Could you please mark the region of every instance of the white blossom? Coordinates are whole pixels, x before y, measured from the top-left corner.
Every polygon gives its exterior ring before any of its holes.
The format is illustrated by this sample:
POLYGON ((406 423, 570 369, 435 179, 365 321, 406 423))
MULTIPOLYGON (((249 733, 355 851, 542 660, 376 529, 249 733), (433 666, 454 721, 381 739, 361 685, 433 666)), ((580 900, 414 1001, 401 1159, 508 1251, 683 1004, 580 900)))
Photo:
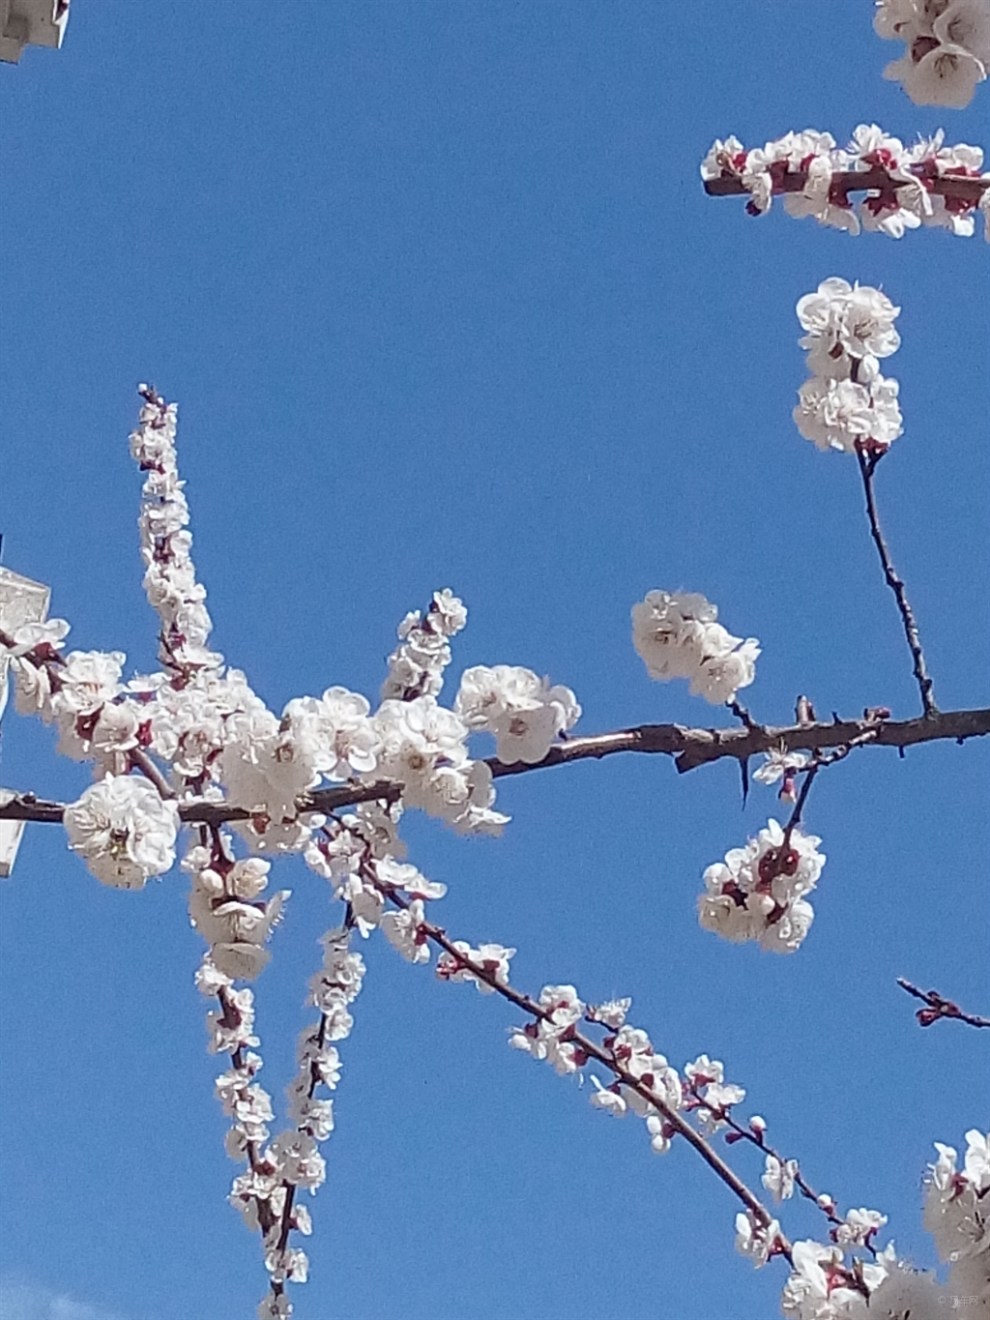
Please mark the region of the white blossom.
POLYGON ((121 652, 85 652, 73 651, 64 657, 64 662, 58 669, 57 695, 54 702, 56 711, 78 716, 92 715, 121 692, 121 676, 125 655, 121 652))
POLYGON ((974 1128, 966 1132, 967 1147, 962 1170, 958 1169, 958 1155, 953 1147, 937 1142, 938 1159, 926 1172, 925 1226, 932 1232, 941 1258, 965 1269, 964 1262, 972 1262, 968 1268, 979 1278, 981 1272, 990 1293, 990 1155, 990 1136, 974 1128))
POLYGON ((305 745, 315 770, 331 779, 345 780, 357 774, 373 774, 376 770, 379 739, 370 716, 370 707, 366 698, 343 687, 335 686, 326 690, 321 698, 300 698, 288 702, 283 715, 283 725, 297 745, 305 745))
POLYGON ((869 286, 851 285, 844 279, 833 277, 822 282, 815 293, 805 295, 797 302, 797 316, 806 333, 800 341, 800 346, 809 350, 808 366, 816 374, 840 379, 849 377, 853 363, 868 364, 870 375, 875 374, 877 359, 892 355, 900 346, 900 337, 893 324, 900 311, 881 290, 869 286))
POLYGON ((409 612, 398 628, 400 644, 389 657, 387 676, 383 684, 381 695, 384 702, 393 699, 405 701, 421 696, 437 696, 442 688, 444 671, 452 658, 448 639, 458 633, 466 624, 467 612, 462 602, 448 588, 434 593, 425 617, 419 611, 409 612))
POLYGON ((772 1219, 766 1224, 757 1219, 752 1209, 736 1215, 735 1222, 736 1235, 735 1242, 737 1251, 752 1262, 755 1268, 760 1268, 766 1264, 778 1240, 780 1233, 780 1226, 777 1220, 772 1219))
POLYGON ((902 418, 898 402, 899 385, 896 380, 878 376, 867 386, 848 380, 812 377, 799 388, 799 404, 793 410, 793 418, 802 436, 824 451, 831 449, 854 454, 858 446, 871 444, 886 448, 903 433, 902 418))
POLYGON ((766 785, 773 784, 786 775, 802 770, 808 765, 809 758, 805 753, 780 750, 772 750, 765 754, 765 762, 753 774, 753 779, 766 785))
POLYGON ((699 924, 733 942, 758 941, 763 948, 782 953, 795 951, 803 940, 815 916, 804 896, 815 887, 826 858, 816 850, 821 840, 794 826, 788 839, 778 821, 773 820, 742 848, 730 849, 723 862, 708 867, 703 876, 705 891, 699 900, 699 924))
POLYGON ((576 1072, 583 1063, 584 1057, 570 1038, 572 1030, 584 1013, 585 1006, 571 985, 552 985, 543 987, 538 1002, 548 1015, 510 1033, 509 1043, 514 1048, 531 1054, 535 1059, 549 1062, 561 1076, 576 1072))
POLYGON ((590 1103, 595 1107, 616 1116, 624 1116, 628 1111, 628 1105, 622 1094, 622 1089, 619 1083, 614 1082, 608 1087, 603 1087, 599 1079, 592 1074, 591 1081, 594 1089, 590 1097, 590 1103))
POLYGON ((887 1223, 887 1217, 877 1211, 864 1208, 848 1210, 841 1221, 833 1230, 834 1241, 845 1247, 869 1245, 881 1227, 887 1223))
POLYGON ((248 986, 238 990, 223 990, 223 1009, 212 1010, 207 1016, 207 1027, 209 1039, 208 1047, 211 1053, 232 1053, 239 1048, 257 1047, 260 1042, 254 1031, 255 1018, 254 995, 248 986))
POLYGON ((149 877, 166 873, 175 862, 175 844, 179 821, 176 803, 162 799, 156 788, 145 780, 130 776, 109 774, 85 790, 80 798, 65 807, 64 822, 71 849, 83 858, 91 872, 103 883, 116 888, 141 889, 149 877))
POLYGON ((501 665, 493 667, 476 666, 465 671, 453 707, 469 729, 488 732, 496 737, 496 757, 504 763, 522 762, 532 764, 542 760, 556 738, 574 726, 582 712, 572 691, 561 685, 551 685, 550 681, 523 667, 501 665))
POLYGON ((857 1320, 868 1320, 864 1300, 848 1276, 841 1248, 825 1246, 811 1240, 793 1242, 793 1270, 784 1287, 781 1305, 782 1314, 790 1320, 841 1320, 855 1316, 857 1320))
POLYGON ((836 276, 822 282, 815 293, 802 296, 797 305, 797 316, 806 333, 798 342, 808 350, 807 364, 813 375, 799 388, 799 401, 792 415, 801 434, 822 450, 833 449, 853 453, 860 447, 885 448, 903 432, 898 381, 879 374, 879 361, 898 349, 901 340, 893 324, 900 310, 879 289, 851 284, 836 276))
POLYGON ((971 101, 975 86, 986 78, 990 55, 990 8, 984 0, 894 0, 879 0, 873 25, 880 36, 905 42, 904 56, 887 65, 884 77, 901 83, 909 98, 917 104, 964 108, 971 101))
POLYGON ((586 1013, 588 1019, 602 1024, 614 1030, 621 1028, 625 1023, 627 1015, 632 1004, 632 999, 627 997, 606 1001, 600 1004, 587 1006, 586 1013))
POLYGON ((765 1166, 761 1181, 763 1185, 773 1196, 776 1202, 791 1198, 795 1188, 795 1178, 798 1172, 797 1161, 790 1159, 782 1161, 775 1155, 767 1154, 765 1158, 765 1166))
POLYGON ((718 609, 702 595, 695 593, 670 593, 654 589, 632 608, 633 644, 653 679, 689 678, 691 694, 703 696, 714 704, 733 701, 739 689, 752 683, 755 677, 755 662, 761 651, 756 638, 742 639, 731 635, 717 620, 718 609))
POLYGON ((430 951, 427 935, 423 929, 424 907, 422 900, 416 899, 409 904, 408 908, 387 912, 382 916, 381 923, 382 931, 397 950, 410 962, 417 963, 429 961, 430 951))

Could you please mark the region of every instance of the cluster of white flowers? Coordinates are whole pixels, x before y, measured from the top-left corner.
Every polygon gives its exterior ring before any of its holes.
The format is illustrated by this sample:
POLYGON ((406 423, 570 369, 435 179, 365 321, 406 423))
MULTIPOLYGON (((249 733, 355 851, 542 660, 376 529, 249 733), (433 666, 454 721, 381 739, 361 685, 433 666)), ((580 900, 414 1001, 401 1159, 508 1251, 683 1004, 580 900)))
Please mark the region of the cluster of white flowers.
POLYGON ((385 699, 374 716, 375 728, 381 742, 378 768, 379 774, 402 785, 402 802, 443 820, 460 833, 499 833, 508 818, 492 809, 495 793, 490 767, 483 761, 471 759, 467 751, 468 728, 456 712, 439 704, 434 696, 424 695, 407 700, 385 699))
MULTIPOLYGON (((426 614, 411 613, 401 626, 402 646, 392 655, 380 705, 374 712, 365 697, 341 687, 328 688, 320 699, 305 697, 288 702, 280 720, 248 693, 241 693, 240 709, 225 713, 212 741, 221 745, 196 761, 215 768, 231 802, 249 811, 251 819, 240 829, 255 849, 290 851, 305 849, 324 817, 300 811, 298 800, 323 780, 371 782, 390 780, 401 788, 403 804, 425 811, 463 833, 498 833, 509 818, 494 810, 495 793, 490 766, 468 755, 469 721, 437 700, 450 658, 448 639, 463 627, 467 614, 462 602, 447 589, 436 592, 426 614)), ((579 711, 568 689, 543 689, 536 679, 541 703, 553 712, 554 736, 572 723, 579 711)))
MULTIPOLYGON (((814 1199, 832 1224, 828 1245, 808 1238, 791 1244, 792 1269, 784 1287, 781 1303, 782 1314, 790 1320, 917 1320, 981 1320, 990 1288, 984 1260, 982 1285, 974 1274, 942 1286, 932 1275, 917 1271, 898 1258, 892 1242, 878 1251, 874 1241, 888 1218, 878 1211, 864 1208, 851 1209, 841 1218, 830 1195, 823 1194, 814 1199)), ((736 1248, 758 1268, 784 1250, 778 1220, 762 1221, 751 1210, 736 1216, 736 1248)), ((762 1183, 778 1202, 793 1197, 800 1176, 797 1163, 767 1152, 762 1183)), ((750 1139, 763 1149, 765 1121, 756 1115, 749 1120, 750 1139)), ((805 1184, 802 1194, 814 1197, 805 1184)), ((968 1136, 983 1141, 977 1132, 968 1136)), ((955 1152, 949 1151, 953 1163, 955 1152)))
POLYGON ((401 860, 405 850, 394 828, 401 809, 397 804, 387 809, 377 802, 358 805, 355 813, 329 819, 305 849, 305 860, 312 870, 330 882, 336 898, 347 903, 351 922, 363 938, 380 926, 388 939, 411 962, 424 962, 429 960, 429 947, 422 926, 425 919, 425 902, 445 896, 446 886, 428 879, 415 866, 401 860), (388 899, 394 899, 398 909, 388 910, 388 899))
POLYGON ((192 880, 189 911, 192 924, 210 945, 196 977, 200 992, 220 1002, 208 1015, 210 1052, 230 1055, 230 1067, 215 1080, 217 1095, 231 1123, 224 1142, 230 1158, 249 1167, 233 1181, 229 1199, 251 1229, 261 1232, 271 1286, 259 1308, 259 1316, 285 1317, 293 1313, 284 1291, 286 1282, 305 1282, 308 1271, 307 1253, 287 1243, 290 1229, 307 1235, 313 1230, 308 1210, 294 1201, 297 1189, 316 1190, 325 1179, 325 1163, 317 1145, 333 1131, 333 1101, 316 1095, 319 1086, 334 1090, 340 1078, 340 1061, 333 1043, 349 1034, 352 1022, 346 1005, 359 993, 364 969, 360 958, 347 952, 347 932, 332 932, 324 938, 324 966, 310 983, 310 995, 322 1014, 316 1027, 304 1033, 299 1045, 299 1072, 288 1090, 290 1112, 296 1126, 271 1139, 269 1125, 274 1115, 270 1094, 255 1081, 262 1064, 255 1027, 254 997, 250 988, 234 989, 234 979, 254 979, 270 958, 264 945, 281 916, 290 891, 280 891, 266 901, 260 897, 267 885, 270 862, 257 856, 235 861, 229 856, 229 839, 217 833, 211 849, 201 844, 190 849, 183 863, 192 880))
POLYGON ((450 639, 466 626, 467 612, 462 601, 447 588, 435 593, 424 617, 419 611, 409 612, 398 627, 400 644, 388 658, 388 671, 382 687, 381 698, 407 700, 420 695, 438 696, 442 688, 444 671, 451 661, 450 639))
MULTIPOLYGON (((808 1238, 792 1244, 792 1269, 782 1293, 781 1312, 789 1320, 976 1320, 984 1320, 986 1313, 987 1284, 984 1276, 983 1294, 960 1292, 952 1278, 942 1285, 933 1275, 913 1269, 908 1263, 898 1258, 892 1242, 868 1259, 852 1254, 849 1239, 842 1236, 842 1226, 833 1233, 837 1240, 827 1245, 808 1238)), ((758 1266, 767 1258, 750 1249, 750 1230, 737 1216, 737 1248, 758 1266)), ((859 1216, 884 1219, 873 1212, 850 1212, 849 1220, 859 1216)))
POLYGON ((751 684, 755 677, 755 662, 760 653, 759 642, 753 638, 743 639, 732 635, 717 621, 718 611, 703 595, 695 593, 669 593, 654 589, 632 608, 632 637, 634 646, 652 678, 660 680, 683 678, 690 680, 690 692, 716 704, 733 701, 738 690, 751 684))
POLYGON ((958 1320, 984 1320, 990 1310, 990 1135, 973 1128, 965 1134, 967 1146, 961 1171, 957 1166, 957 1151, 948 1145, 935 1142, 938 1158, 926 1174, 925 1225, 933 1235, 940 1257, 949 1263, 948 1287, 957 1301, 953 1316, 958 1320))
MULTIPOLYGON (((253 992, 248 988, 234 990, 232 977, 219 967, 215 943, 196 974, 201 993, 220 1002, 208 1015, 211 1053, 229 1053, 231 1066, 215 1080, 216 1092, 231 1123, 224 1143, 230 1159, 247 1162, 248 1168, 234 1179, 229 1198, 250 1229, 261 1232, 271 1287, 258 1309, 258 1316, 287 1317, 293 1312, 283 1290, 287 1282, 305 1283, 308 1271, 307 1253, 287 1243, 290 1229, 308 1236, 313 1227, 308 1210, 294 1200, 298 1190, 316 1191, 326 1179, 326 1164, 318 1146, 334 1129, 333 1099, 316 1093, 321 1089, 332 1093, 340 1082, 341 1063, 336 1043, 350 1035, 353 1023, 349 1007, 361 990, 365 967, 360 956, 349 951, 347 930, 337 930, 323 936, 324 964, 309 982, 310 1001, 319 1009, 320 1020, 301 1035, 297 1051, 298 1073, 287 1089, 290 1113, 296 1125, 269 1140, 273 1109, 270 1095, 255 1081, 263 1061, 252 1047, 257 1046, 253 992)), ((227 889, 237 888, 236 872, 246 867, 239 889, 252 890, 263 880, 269 863, 250 858, 227 873, 227 889)), ((204 848, 193 848, 185 864, 198 878, 208 871, 219 876, 215 858, 204 848)), ((212 915, 202 922, 198 914, 193 919, 204 935, 212 915)))
POLYGON ((192 847, 183 861, 183 867, 191 876, 191 887, 188 907, 191 924, 210 946, 209 957, 217 971, 234 979, 254 980, 269 962, 271 956, 264 946, 281 918, 291 891, 281 890, 265 901, 260 897, 267 886, 270 863, 263 858, 251 857, 235 861, 228 858, 226 843, 222 841, 212 851, 204 846, 192 847))
POLYGON ((144 587, 148 599, 161 618, 159 659, 167 670, 185 674, 201 668, 218 668, 223 658, 206 647, 213 624, 204 603, 206 592, 197 579, 190 554, 189 509, 178 472, 175 442, 177 407, 169 404, 148 385, 141 384, 138 391, 144 401, 137 428, 130 436, 131 453, 145 476, 139 520, 142 559, 145 565, 144 587))
POLYGON ((831 134, 812 130, 791 132, 758 148, 746 148, 736 137, 716 140, 701 166, 702 179, 715 191, 719 181, 729 181, 750 195, 746 210, 755 216, 768 212, 774 195, 785 194, 784 207, 794 218, 812 217, 822 224, 857 234, 861 231, 878 231, 899 239, 909 229, 930 226, 946 228, 958 236, 973 236, 976 211, 982 212, 986 237, 990 240, 990 176, 983 171, 983 150, 967 144, 945 145, 942 130, 908 147, 875 124, 860 124, 846 148, 839 148, 831 134), (858 204, 850 193, 864 191, 858 204), (856 176, 870 175, 869 184, 856 176))
POLYGON ((287 1244, 285 1226, 308 1236, 313 1230, 308 1210, 294 1200, 296 1190, 308 1190, 313 1196, 326 1179, 326 1164, 318 1144, 328 1139, 335 1127, 333 1097, 317 1091, 334 1092, 340 1083, 342 1064, 336 1044, 350 1035, 354 1023, 349 1008, 362 989, 365 967, 362 957, 350 951, 347 929, 330 931, 321 938, 324 950, 323 965, 309 982, 310 1000, 320 1012, 320 1019, 300 1035, 297 1051, 298 1073, 287 1089, 289 1110, 296 1128, 282 1132, 257 1157, 249 1171, 234 1180, 230 1200, 253 1227, 259 1198, 268 1206, 267 1227, 262 1225, 266 1264, 273 1286, 258 1307, 259 1318, 291 1316, 293 1310, 284 1293, 285 1282, 305 1283, 309 1264, 306 1252, 287 1244))
POLYGON ((963 108, 970 103, 977 83, 986 79, 990 56, 990 4, 985 0, 877 0, 873 26, 880 37, 904 41, 904 56, 885 67, 884 77, 901 82, 906 93, 915 104, 963 108))
POLYGON ((496 757, 503 763, 522 762, 533 765, 545 757, 554 740, 574 726, 582 713, 573 691, 561 685, 551 686, 550 681, 523 667, 500 665, 494 667, 476 666, 464 671, 453 708, 470 730, 490 733, 496 738, 496 757))
POLYGON ((589 1100, 595 1108, 619 1118, 631 1113, 645 1120, 652 1150, 659 1155, 669 1150, 674 1131, 665 1112, 676 1111, 682 1106, 683 1090, 680 1076, 663 1055, 656 1052, 646 1032, 625 1023, 631 1000, 614 1000, 598 1006, 585 1004, 571 985, 549 985, 543 987, 537 1002, 541 1013, 533 1021, 510 1032, 509 1046, 550 1064, 561 1077, 582 1072, 590 1057, 576 1036, 578 1025, 582 1020, 605 1027, 608 1032, 602 1043, 613 1076, 607 1085, 591 1073, 593 1091, 589 1100), (642 1090, 649 1091, 653 1099, 646 1098, 642 1090))
MULTIPOLYGON (((490 765, 469 755, 468 738, 473 729, 494 732, 502 759, 537 761, 581 714, 573 693, 525 670, 506 666, 469 670, 454 710, 437 700, 451 656, 449 640, 466 625, 467 609, 448 588, 435 593, 425 613, 414 612, 404 619, 376 711, 362 695, 334 685, 320 696, 290 700, 279 717, 254 693, 240 670, 224 668, 221 655, 207 648, 211 623, 190 557, 189 512, 176 462, 176 408, 144 385, 139 425, 131 437, 131 449, 145 475, 140 523, 146 592, 161 618, 161 672, 124 681, 122 652, 61 652, 68 625, 62 621, 22 626, 3 648, 13 662, 19 707, 58 725, 61 752, 95 762, 97 774, 125 775, 136 763, 155 779, 157 765, 164 762, 170 789, 180 803, 199 798, 226 802, 245 813, 234 827, 255 854, 306 850, 325 817, 305 808, 305 796, 326 781, 365 784, 391 779, 406 806, 419 808, 463 833, 498 833, 509 818, 494 809, 495 793, 490 765), (485 673, 492 680, 484 697, 479 685, 485 673)), ((92 858, 99 845, 91 841, 87 855, 92 858)))
MULTIPOLYGON (((816 1197, 804 1183, 801 1194, 814 1200, 832 1224, 829 1245, 808 1239, 790 1245, 792 1269, 782 1292, 782 1313, 791 1320, 870 1320, 871 1316, 889 1320, 907 1320, 913 1316, 930 1320, 947 1313, 929 1307, 937 1291, 931 1277, 915 1273, 897 1259, 892 1243, 879 1252, 873 1241, 887 1220, 882 1213, 864 1208, 851 1210, 840 1218, 832 1198, 825 1193, 816 1197)), ((735 1216, 736 1249, 758 1269, 771 1258, 788 1251, 777 1220, 764 1218, 751 1209, 735 1216)), ((748 1139, 766 1152, 762 1183, 778 1203, 793 1197, 800 1177, 798 1162, 765 1150, 766 1122, 756 1114, 748 1121, 748 1133, 736 1125, 728 1140, 748 1139)), ((696 1082, 691 1095, 698 1096, 696 1082)))
MULTIPOLYGON (((3 648, 13 664, 19 708, 58 726, 60 751, 95 763, 97 772, 124 776, 141 750, 165 762, 176 799, 224 799, 247 814, 234 827, 255 852, 275 853, 304 850, 325 817, 301 808, 299 799, 326 780, 369 783, 385 777, 400 787, 405 805, 420 808, 463 833, 498 833, 509 818, 493 809, 495 793, 490 766, 467 753, 468 724, 434 696, 451 655, 446 640, 464 625, 466 609, 448 589, 436 593, 424 619, 412 615, 402 629, 406 641, 393 658, 391 676, 417 671, 416 685, 430 690, 411 695, 409 683, 387 680, 386 689, 404 691, 404 698, 386 697, 374 713, 365 697, 335 685, 318 698, 304 697, 288 701, 280 719, 252 690, 241 671, 222 668, 220 656, 205 649, 208 622, 199 593, 190 587, 186 594, 161 592, 163 661, 170 670, 122 682, 122 652, 61 652, 68 625, 60 620, 20 627, 3 648), (187 607, 201 623, 194 648, 187 643, 191 629, 179 624, 187 607)), ((142 408, 142 424, 131 441, 158 492, 174 489, 175 499, 146 491, 142 525, 148 570, 160 587, 175 572, 186 586, 194 582, 183 523, 189 515, 174 464, 175 413, 154 395, 142 408), (153 516, 169 510, 180 530, 166 534, 153 516)), ((535 679, 542 709, 551 710, 555 733, 571 726, 579 710, 567 688, 550 689, 535 679)), ((531 747, 533 732, 518 740, 525 751, 531 747)), ((87 857, 94 857, 99 844, 91 841, 87 857)))
POLYGON ((730 849, 724 861, 711 865, 702 873, 705 891, 699 899, 699 919, 701 926, 733 942, 756 941, 771 952, 786 953, 796 951, 807 934, 815 914, 804 896, 814 889, 826 859, 817 849, 820 838, 805 834, 797 825, 787 833, 774 819, 742 848, 730 849))
POLYGON ((822 450, 834 449, 850 453, 862 448, 875 452, 886 448, 903 433, 902 418, 898 402, 898 381, 880 375, 879 360, 896 352, 901 339, 893 324, 900 311, 881 290, 833 277, 822 282, 816 292, 803 296, 797 304, 797 316, 806 333, 798 342, 808 351, 807 364, 813 376, 801 386, 793 416, 800 433, 822 450))
POLYGON ((125 655, 120 652, 63 652, 63 643, 70 625, 60 618, 41 623, 29 623, 18 627, 2 650, 10 659, 15 685, 15 702, 20 713, 34 715, 58 730, 58 752, 74 760, 93 760, 96 775, 125 774, 130 765, 128 753, 140 745, 145 732, 142 709, 132 700, 121 679, 125 655))
POLYGON ((175 862, 175 845, 179 822, 175 802, 163 799, 156 788, 145 780, 123 775, 108 775, 85 790, 78 800, 65 806, 64 821, 70 846, 84 861, 93 875, 107 886, 133 890, 143 888, 148 878, 166 873, 175 862))
POLYGON ((918 1317, 931 1320, 951 1314, 940 1307, 939 1290, 930 1276, 915 1273, 898 1261, 892 1245, 868 1260, 852 1256, 839 1244, 827 1245, 808 1239, 795 1242, 792 1247, 792 1271, 784 1287, 781 1302, 781 1313, 789 1320, 898 1320, 918 1317))
POLYGON ((732 1107, 745 1099, 745 1089, 735 1084, 725 1082, 723 1063, 703 1054, 687 1065, 684 1070, 686 1096, 684 1106, 686 1111, 695 1111, 701 1126, 709 1133, 721 1131, 728 1123, 732 1107))

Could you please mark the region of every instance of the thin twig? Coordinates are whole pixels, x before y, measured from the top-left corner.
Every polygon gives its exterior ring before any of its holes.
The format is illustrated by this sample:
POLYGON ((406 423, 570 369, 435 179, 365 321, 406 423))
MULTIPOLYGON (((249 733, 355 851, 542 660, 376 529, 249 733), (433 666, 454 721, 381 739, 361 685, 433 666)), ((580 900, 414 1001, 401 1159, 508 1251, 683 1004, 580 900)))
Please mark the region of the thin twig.
POLYGON ((886 582, 894 594, 913 661, 913 672, 918 684, 925 715, 931 717, 937 713, 932 680, 928 673, 917 625, 907 597, 904 583, 895 570, 878 519, 873 481, 876 466, 882 453, 871 453, 858 445, 856 452, 863 483, 871 535, 877 549, 886 582))
POLYGON ((751 729, 758 727, 757 723, 747 708, 741 705, 736 699, 726 703, 731 713, 737 717, 746 729, 751 729))
POLYGON ((952 1018, 978 1028, 990 1028, 990 1018, 969 1013, 959 1008, 957 1004, 947 999, 935 990, 924 991, 904 978, 897 978, 897 984, 909 994, 925 1003, 926 1007, 918 1010, 915 1015, 921 1026, 928 1027, 941 1018, 952 1018))

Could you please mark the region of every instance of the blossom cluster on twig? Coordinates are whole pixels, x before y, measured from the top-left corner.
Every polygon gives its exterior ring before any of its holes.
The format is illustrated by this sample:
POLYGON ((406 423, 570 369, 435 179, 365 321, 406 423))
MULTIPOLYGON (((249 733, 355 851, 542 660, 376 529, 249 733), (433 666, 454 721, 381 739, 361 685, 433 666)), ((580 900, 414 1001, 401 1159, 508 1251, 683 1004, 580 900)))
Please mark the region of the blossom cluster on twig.
POLYGON ((797 316, 806 333, 799 342, 806 350, 811 377, 801 386, 793 417, 800 433, 821 449, 853 453, 859 450, 883 451, 903 433, 902 417, 898 401, 899 382, 880 374, 879 361, 897 350, 901 339, 893 324, 900 311, 882 291, 834 277, 822 281, 816 292, 803 296, 797 304, 797 316))
POLYGON ((714 704, 732 703, 740 689, 750 685, 755 680, 755 663, 761 651, 756 638, 743 639, 732 635, 718 620, 718 608, 699 593, 670 593, 654 589, 632 608, 632 641, 651 678, 658 680, 687 679, 690 683, 690 691, 714 704))
POLYGON ((959 236, 973 236, 976 211, 983 215, 985 236, 990 240, 990 174, 984 171, 983 149, 966 144, 945 145, 942 130, 909 146, 874 124, 860 124, 846 148, 839 147, 831 133, 810 129, 766 142, 762 147, 746 148, 735 136, 716 140, 701 164, 701 176, 707 191, 714 194, 748 193, 747 212, 753 216, 768 212, 774 196, 783 194, 785 211, 797 218, 813 218, 822 224, 855 234, 869 230, 900 239, 907 230, 927 226, 944 228, 959 236), (866 192, 858 204, 851 193, 866 192))
POLYGON ((757 941, 762 948, 779 953, 793 952, 801 945, 814 919, 814 911, 806 896, 816 885, 826 859, 817 849, 821 839, 803 832, 799 826, 784 828, 773 819, 741 848, 729 849, 723 861, 709 866, 703 874, 704 891, 698 902, 700 926, 734 942, 757 941))

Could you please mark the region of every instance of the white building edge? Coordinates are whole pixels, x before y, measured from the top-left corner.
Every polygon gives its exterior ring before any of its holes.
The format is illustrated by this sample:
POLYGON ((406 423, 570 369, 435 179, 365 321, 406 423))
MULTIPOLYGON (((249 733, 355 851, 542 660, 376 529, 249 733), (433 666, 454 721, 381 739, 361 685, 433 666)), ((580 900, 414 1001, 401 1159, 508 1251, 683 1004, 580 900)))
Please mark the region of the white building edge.
MULTIPOLYGON (((0 566, 0 628, 10 634, 26 624, 43 622, 47 615, 51 590, 44 585, 0 566)), ((24 821, 0 819, 0 879, 10 876, 24 829, 24 821)), ((9 652, 4 651, 0 656, 0 718, 6 704, 8 689, 9 652)), ((0 785, 0 805, 10 798, 10 793, 0 785)))
POLYGON ((42 46, 57 49, 61 46, 69 12, 69 0, 0 0, 0 61, 17 64, 26 45, 42 46))

